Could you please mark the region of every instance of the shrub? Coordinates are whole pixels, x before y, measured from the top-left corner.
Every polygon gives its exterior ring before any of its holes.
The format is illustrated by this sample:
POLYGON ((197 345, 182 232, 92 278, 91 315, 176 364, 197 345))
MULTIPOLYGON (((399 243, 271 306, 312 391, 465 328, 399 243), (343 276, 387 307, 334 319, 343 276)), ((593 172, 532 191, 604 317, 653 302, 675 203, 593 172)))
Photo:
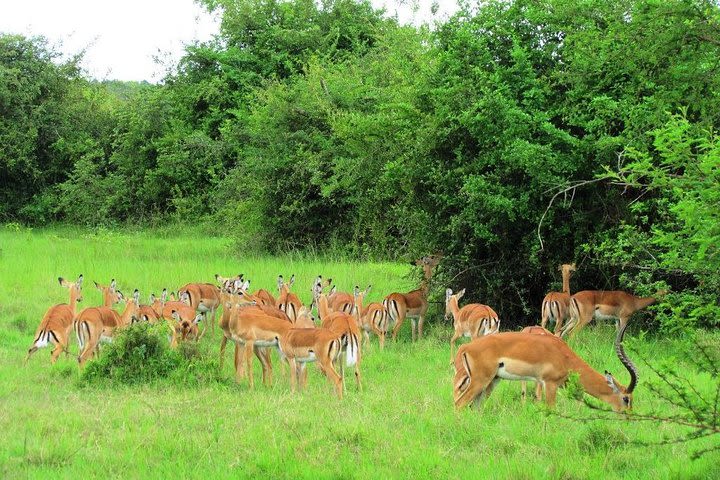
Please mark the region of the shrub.
POLYGON ((81 377, 84 383, 100 383, 106 381, 114 383, 129 384, 145 383, 168 377, 183 361, 182 356, 169 348, 166 329, 165 325, 152 325, 142 321, 121 330, 114 337, 113 342, 102 347, 102 352, 98 359, 89 362, 81 377))

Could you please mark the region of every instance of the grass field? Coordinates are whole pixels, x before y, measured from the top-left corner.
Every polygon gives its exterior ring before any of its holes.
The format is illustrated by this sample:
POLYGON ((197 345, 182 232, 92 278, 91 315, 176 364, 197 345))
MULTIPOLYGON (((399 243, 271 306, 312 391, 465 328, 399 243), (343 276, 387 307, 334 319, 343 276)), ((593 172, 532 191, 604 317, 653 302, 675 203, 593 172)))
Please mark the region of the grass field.
MULTIPOLYGON (((307 391, 293 396, 277 362, 273 386, 249 390, 246 383, 234 384, 230 360, 226 362, 222 380, 191 386, 162 382, 136 387, 80 386, 75 359, 63 357, 51 367, 48 349, 40 350, 24 368, 22 363, 37 325, 48 306, 67 301, 67 291, 56 284, 58 275, 74 280, 82 272, 85 276, 82 307, 100 304, 100 295, 91 282, 107 283, 114 277, 126 295, 139 288, 144 301, 150 292, 176 288, 189 281, 212 281, 214 273, 229 275, 243 273, 252 280, 252 288, 274 288, 277 274, 297 274, 296 292, 309 302, 311 281, 318 273, 332 277, 340 288, 373 284, 370 300, 377 300, 390 291, 414 288, 407 264, 355 263, 322 258, 284 257, 244 257, 228 239, 178 234, 91 232, 68 229, 33 231, 0 227, 0 478, 139 477, 166 478, 521 478, 717 478, 720 464, 718 453, 690 461, 692 452, 712 445, 712 440, 648 447, 633 442, 659 441, 685 432, 678 426, 629 422, 618 416, 616 421, 572 421, 547 412, 541 404, 519 402, 519 383, 502 382, 481 410, 453 411, 449 361, 450 326, 442 321, 441 312, 432 309, 427 338, 411 345, 408 321, 401 340, 380 352, 376 339, 363 356, 364 391, 358 392, 350 381, 345 398, 338 402, 328 382, 311 367, 307 391)), ((629 377, 612 351, 613 325, 586 328, 570 345, 597 370, 609 369, 625 384, 629 377)), ((693 372, 692 359, 684 356, 686 341, 649 336, 632 344, 637 353, 655 365, 669 360, 692 374, 699 389, 710 388, 709 378, 693 372)), ((639 361, 640 382, 635 392, 635 411, 675 413, 646 389, 653 376, 639 361)), ((596 413, 561 391, 556 411, 574 417, 592 417, 596 413)), ((215 361, 221 335, 202 339, 215 361)))

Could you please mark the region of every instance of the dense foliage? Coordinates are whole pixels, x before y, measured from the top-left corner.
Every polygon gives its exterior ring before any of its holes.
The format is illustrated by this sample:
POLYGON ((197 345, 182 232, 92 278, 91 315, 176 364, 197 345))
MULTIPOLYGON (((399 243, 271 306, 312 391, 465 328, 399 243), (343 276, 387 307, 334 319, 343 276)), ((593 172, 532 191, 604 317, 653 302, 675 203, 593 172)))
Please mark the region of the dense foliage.
POLYGON ((209 223, 235 236, 243 249, 334 248, 354 255, 405 258, 441 249, 447 255, 439 276, 442 285, 469 288, 469 297, 495 306, 508 327, 537 319, 539 302, 546 290, 559 287, 557 264, 575 260, 579 267, 571 288, 626 288, 644 296, 669 286, 672 291, 656 317, 669 329, 695 323, 714 324, 718 316, 718 151, 715 130, 720 120, 720 9, 713 0, 602 0, 488 1, 477 6, 463 5, 455 16, 427 27, 401 26, 363 0, 202 0, 208 9, 221 13, 221 33, 211 42, 190 46, 177 68, 161 84, 119 88, 82 79, 75 59, 57 64, 57 54, 42 39, 0 35, 0 164, 2 168, 0 219, 40 224, 55 220, 94 225, 174 219, 190 223, 209 223))

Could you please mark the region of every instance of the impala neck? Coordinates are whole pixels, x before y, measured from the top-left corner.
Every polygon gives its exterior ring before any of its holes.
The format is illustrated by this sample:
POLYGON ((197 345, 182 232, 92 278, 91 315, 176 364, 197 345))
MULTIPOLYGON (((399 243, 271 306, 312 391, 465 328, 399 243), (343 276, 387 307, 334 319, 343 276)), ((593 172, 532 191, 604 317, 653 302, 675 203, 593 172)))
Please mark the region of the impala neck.
POLYGON ((639 310, 643 309, 650 305, 655 303, 658 300, 654 297, 637 297, 635 300, 635 305, 634 306, 636 311, 639 310))
POLYGON ((453 319, 456 320, 459 313, 459 307, 458 298, 454 295, 452 295, 449 300, 449 304, 448 304, 450 311, 453 316, 453 319))
POLYGON ((320 320, 324 319, 329 314, 328 299, 327 295, 321 294, 318 298, 318 313, 320 320))
POLYGON ((609 403, 608 398, 616 395, 607 383, 605 376, 595 370, 580 358, 573 353, 570 362, 570 370, 578 373, 580 382, 584 390, 589 394, 605 402, 609 403))
POLYGON ((135 315, 137 310, 137 305, 133 299, 128 299, 126 305, 125 309, 121 316, 121 321, 122 325, 128 325, 131 323, 133 315, 135 315))
POLYGON ((77 303, 79 296, 80 298, 80 293, 77 288, 73 287, 71 288, 70 289, 70 300, 69 304, 72 314, 73 318, 77 315, 76 309, 77 303))
POLYGON ((110 288, 106 288, 108 289, 103 289, 103 306, 112 308, 112 307, 114 303, 114 297, 113 299, 114 293, 110 288))
POLYGON ((570 278, 570 271, 568 270, 563 270, 563 293, 570 294, 570 282, 569 284, 570 278))

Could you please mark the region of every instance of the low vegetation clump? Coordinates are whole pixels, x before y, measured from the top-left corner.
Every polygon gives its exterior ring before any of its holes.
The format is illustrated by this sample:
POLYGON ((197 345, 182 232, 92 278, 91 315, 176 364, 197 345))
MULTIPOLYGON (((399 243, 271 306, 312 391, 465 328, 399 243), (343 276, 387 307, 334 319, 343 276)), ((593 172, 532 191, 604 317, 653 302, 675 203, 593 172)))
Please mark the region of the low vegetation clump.
POLYGON ((175 351, 170 349, 167 340, 167 326, 159 324, 153 325, 146 322, 138 322, 116 333, 111 343, 103 345, 101 355, 96 360, 89 362, 81 377, 82 382, 89 384, 101 383, 138 384, 146 383, 169 377, 173 372, 187 362, 186 358, 175 351))

